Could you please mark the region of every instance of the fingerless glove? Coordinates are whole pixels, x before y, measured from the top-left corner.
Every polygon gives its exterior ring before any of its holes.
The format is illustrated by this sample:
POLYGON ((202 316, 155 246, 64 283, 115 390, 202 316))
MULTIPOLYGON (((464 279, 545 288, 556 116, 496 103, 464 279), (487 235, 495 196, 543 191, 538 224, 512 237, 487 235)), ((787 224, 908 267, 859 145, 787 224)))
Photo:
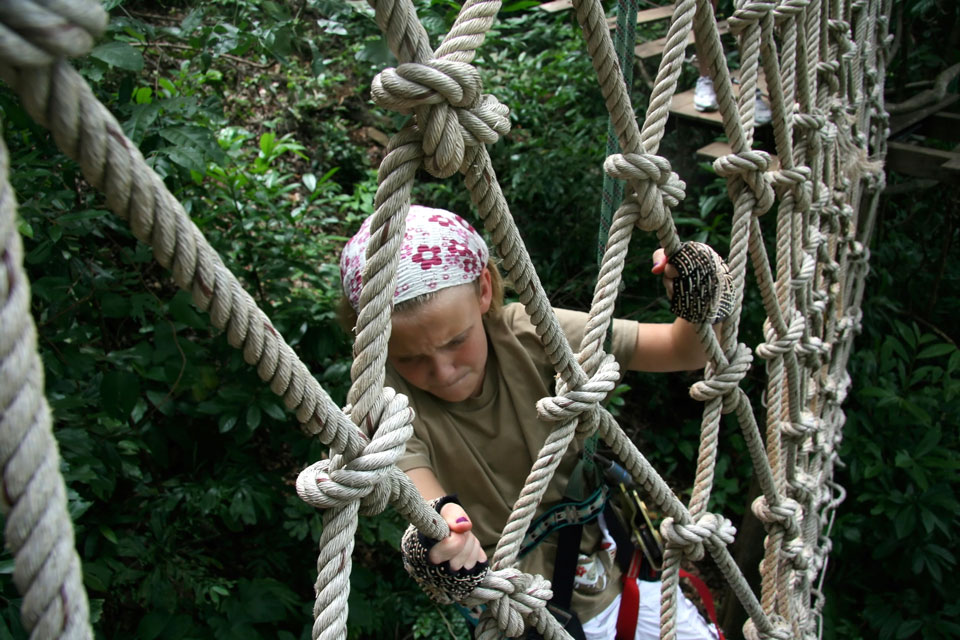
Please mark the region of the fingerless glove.
MULTIPOLYGON (((406 570, 430 598, 441 604, 451 604, 468 596, 482 581, 488 570, 488 562, 478 563, 471 569, 462 568, 456 572, 451 569, 449 562, 438 564, 431 563, 428 557, 429 551, 438 541, 423 535, 410 524, 401 540, 401 549, 403 564, 406 570)), ((439 513, 444 505, 451 503, 460 504, 455 496, 445 496, 430 502, 431 506, 439 513)))
POLYGON ((687 242, 667 261, 676 268, 679 274, 674 283, 674 291, 671 303, 671 311, 676 315, 694 323, 708 322, 714 324, 725 320, 733 312, 734 296, 732 277, 726 263, 709 245, 697 242, 687 242))

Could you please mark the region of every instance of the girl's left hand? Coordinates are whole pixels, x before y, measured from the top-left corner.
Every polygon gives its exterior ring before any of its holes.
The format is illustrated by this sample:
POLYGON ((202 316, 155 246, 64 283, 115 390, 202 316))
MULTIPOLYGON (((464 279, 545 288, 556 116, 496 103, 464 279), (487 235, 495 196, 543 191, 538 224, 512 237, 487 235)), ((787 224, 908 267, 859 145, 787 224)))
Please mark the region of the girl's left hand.
POLYGON ((672 300, 674 293, 674 281, 680 274, 673 265, 669 263, 665 252, 662 248, 658 248, 652 255, 653 263, 652 273, 656 275, 663 275, 662 279, 668 298, 672 300))

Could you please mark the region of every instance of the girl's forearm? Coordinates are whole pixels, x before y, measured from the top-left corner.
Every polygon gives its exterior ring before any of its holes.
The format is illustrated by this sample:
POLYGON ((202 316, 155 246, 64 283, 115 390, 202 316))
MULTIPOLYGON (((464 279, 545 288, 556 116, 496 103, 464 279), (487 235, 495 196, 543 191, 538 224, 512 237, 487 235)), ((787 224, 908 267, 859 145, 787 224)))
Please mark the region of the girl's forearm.
POLYGON ((447 493, 440 484, 433 471, 430 468, 424 467, 407 470, 406 474, 414 484, 422 496, 426 500, 431 500, 445 496, 447 493))

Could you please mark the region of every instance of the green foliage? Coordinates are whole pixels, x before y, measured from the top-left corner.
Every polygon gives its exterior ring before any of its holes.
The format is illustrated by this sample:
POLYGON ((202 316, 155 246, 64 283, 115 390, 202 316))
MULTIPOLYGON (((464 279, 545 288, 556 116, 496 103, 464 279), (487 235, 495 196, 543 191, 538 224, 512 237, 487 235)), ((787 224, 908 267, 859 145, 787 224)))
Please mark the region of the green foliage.
MULTIPOLYGON (((292 488, 297 469, 325 454, 324 447, 298 433, 291 415, 183 293, 176 290, 150 253, 88 188, 75 165, 56 152, 48 135, 32 123, 6 89, 0 95, 6 141, 21 170, 12 172, 46 371, 46 392, 54 413, 77 542, 98 633, 105 637, 172 638, 308 638, 316 545, 322 529, 320 515, 297 498, 292 488)), ((335 181, 339 168, 321 153, 311 157, 293 118, 253 123, 254 129, 229 124, 246 106, 224 94, 225 83, 242 80, 225 55, 284 61, 282 30, 290 27, 267 8, 260 26, 249 23, 256 5, 237 7, 238 28, 194 10, 176 26, 155 27, 128 16, 112 21, 110 39, 79 67, 198 226, 339 403, 344 400, 350 343, 332 321, 340 284, 335 260, 345 232, 371 210, 373 174, 362 163, 350 169, 358 179, 345 186, 335 181), (190 54, 195 48, 211 54, 169 59, 165 49, 136 45, 163 38, 190 54), (147 58, 153 78, 137 76, 147 58)), ((360 523, 361 547, 396 543, 400 524, 394 513, 360 523)), ((396 554, 383 558, 368 552, 369 573, 391 575, 398 583, 390 591, 426 603, 403 577, 396 554)), ((17 610, 19 599, 7 572, 1 585, 2 620, 9 637, 24 638, 17 610)), ((373 609, 362 590, 355 595, 359 612, 373 609)), ((399 622, 389 612, 379 619, 390 628, 399 622)), ((265 76, 241 81, 254 86, 265 76)), ((273 114, 283 107, 263 105, 273 114)))

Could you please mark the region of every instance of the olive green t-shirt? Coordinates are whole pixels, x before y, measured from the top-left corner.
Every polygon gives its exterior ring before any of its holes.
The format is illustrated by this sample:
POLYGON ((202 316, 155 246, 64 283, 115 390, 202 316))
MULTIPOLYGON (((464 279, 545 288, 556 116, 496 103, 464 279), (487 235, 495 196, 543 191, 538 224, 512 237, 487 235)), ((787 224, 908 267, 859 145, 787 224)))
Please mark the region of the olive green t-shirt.
MULTIPOLYGON (((431 469, 446 492, 456 494, 473 523, 473 531, 490 557, 543 443, 554 423, 545 423, 537 417, 536 402, 542 397, 554 395, 554 372, 528 315, 521 304, 512 304, 483 320, 490 347, 481 395, 458 403, 447 402, 409 385, 388 367, 388 384, 408 396, 416 413, 413 435, 397 465, 404 471, 423 467, 431 469)), ((603 610, 620 590, 617 569, 607 566, 611 570, 607 589, 601 594, 574 593, 573 608, 584 622, 603 610)), ((637 322, 615 319, 611 351, 623 372, 635 349, 637 322)), ((552 535, 521 559, 520 569, 552 579, 556 533, 552 535)), ((560 501, 580 452, 571 449, 565 455, 547 491, 539 512, 560 501)), ((588 318, 586 313, 557 309, 560 326, 574 349, 578 348, 588 318)), ((600 533, 595 525, 585 528, 580 551, 590 554, 596 549, 600 533)))

